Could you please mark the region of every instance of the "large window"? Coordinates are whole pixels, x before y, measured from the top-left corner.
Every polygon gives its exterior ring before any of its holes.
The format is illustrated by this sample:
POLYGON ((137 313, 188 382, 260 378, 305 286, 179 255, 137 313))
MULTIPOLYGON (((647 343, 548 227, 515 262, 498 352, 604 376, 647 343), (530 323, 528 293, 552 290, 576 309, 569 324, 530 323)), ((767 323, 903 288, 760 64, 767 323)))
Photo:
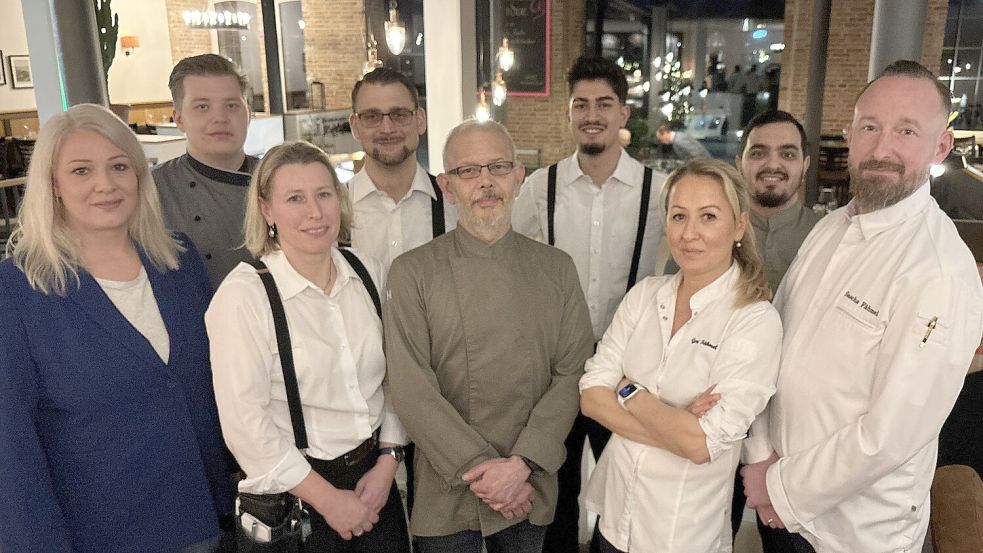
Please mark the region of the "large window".
POLYGON ((955 102, 954 108, 960 115, 952 122, 955 129, 983 129, 983 78, 980 71, 983 64, 983 0, 950 0, 940 71, 940 77, 952 90, 955 102))
POLYGON ((257 29, 262 26, 262 20, 255 1, 228 0, 214 3, 213 9, 217 11, 244 12, 250 16, 250 21, 248 29, 219 29, 215 31, 218 50, 219 54, 228 58, 238 64, 248 80, 250 89, 247 93, 247 98, 250 102, 250 107, 252 111, 260 112, 265 110, 264 102, 265 98, 260 58, 259 40, 257 29))

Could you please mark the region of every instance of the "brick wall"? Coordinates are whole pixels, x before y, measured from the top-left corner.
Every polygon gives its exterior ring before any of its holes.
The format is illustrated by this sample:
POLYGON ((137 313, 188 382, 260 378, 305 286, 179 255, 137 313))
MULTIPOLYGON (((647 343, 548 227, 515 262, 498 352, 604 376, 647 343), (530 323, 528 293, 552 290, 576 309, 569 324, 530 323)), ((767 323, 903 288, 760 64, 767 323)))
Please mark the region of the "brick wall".
POLYGON ((549 97, 509 97, 506 103, 506 113, 504 122, 520 149, 540 149, 544 164, 552 164, 570 155, 575 150, 575 144, 570 134, 567 119, 567 95, 565 79, 566 70, 583 51, 584 2, 576 0, 552 0, 551 11, 551 68, 549 97))
MULTIPOLYGON (((302 0, 301 4, 305 23, 304 35, 307 79, 322 81, 325 85, 326 106, 330 109, 349 107, 351 87, 362 76, 362 64, 366 60, 365 13, 365 3, 381 3, 381 0, 302 0)), ((385 49, 385 37, 375 36, 381 47, 385 49)))
MULTIPOLYGON (((186 27, 181 13, 186 10, 202 10, 207 9, 207 2, 200 0, 165 0, 172 58, 175 63, 186 57, 212 52, 211 31, 203 29, 191 29, 186 27)), ((167 68, 168 74, 171 68, 167 68)))
MULTIPOLYGON (((832 0, 827 57, 827 69, 823 102, 823 133, 837 133, 852 121, 854 98, 867 81, 871 35, 873 22, 874 0, 832 0)), ((785 29, 786 48, 783 54, 782 74, 780 86, 779 107, 804 119, 808 77, 809 53, 812 28, 812 0, 786 0, 785 29)), ((922 49, 923 53, 921 62, 932 71, 938 71, 941 54, 948 5, 946 0, 928 0, 925 31, 922 49)))

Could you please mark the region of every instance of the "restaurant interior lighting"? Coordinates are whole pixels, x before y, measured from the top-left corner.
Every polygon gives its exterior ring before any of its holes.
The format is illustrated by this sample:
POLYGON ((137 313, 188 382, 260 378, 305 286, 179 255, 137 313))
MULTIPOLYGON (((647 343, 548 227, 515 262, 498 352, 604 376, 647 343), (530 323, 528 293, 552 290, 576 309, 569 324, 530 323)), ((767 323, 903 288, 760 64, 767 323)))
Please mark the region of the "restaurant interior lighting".
POLYGON ((122 50, 126 56, 131 55, 135 49, 140 47, 140 42, 138 36, 121 36, 120 39, 120 45, 122 50))
POLYGON ((386 39, 387 46, 393 55, 397 55, 401 54, 406 44, 406 29, 402 22, 399 21, 399 18, 396 0, 391 0, 389 8, 389 20, 385 23, 386 39))
POLYGON ((507 87, 503 77, 502 71, 498 71, 496 74, 496 78, 492 85, 492 101, 494 105, 499 106, 503 105, 507 97, 507 87))
POLYGON ((475 119, 480 122, 485 122, 489 120, 491 116, 489 104, 488 104, 485 90, 481 89, 478 103, 475 112, 475 119))
POLYGON ((183 10, 182 15, 186 27, 202 29, 248 29, 251 17, 248 13, 239 11, 233 12, 226 10, 217 11, 213 9, 205 10, 183 10))
POLYGON ((377 42, 374 38, 374 36, 371 32, 369 35, 369 40, 367 43, 367 59, 363 64, 362 72, 363 76, 373 71, 374 70, 383 66, 383 62, 378 58, 377 42))
POLYGON ((498 64, 502 71, 507 72, 513 67, 515 60, 515 55, 513 50, 509 47, 508 38, 503 37, 501 45, 496 56, 498 61, 498 64))

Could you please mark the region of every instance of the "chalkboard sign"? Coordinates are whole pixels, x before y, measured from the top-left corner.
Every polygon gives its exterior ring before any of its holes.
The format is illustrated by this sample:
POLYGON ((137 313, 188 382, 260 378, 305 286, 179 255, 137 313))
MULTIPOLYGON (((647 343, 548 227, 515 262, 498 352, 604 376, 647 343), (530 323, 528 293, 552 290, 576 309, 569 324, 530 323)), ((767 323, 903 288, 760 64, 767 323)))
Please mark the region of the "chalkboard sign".
POLYGON ((503 32, 515 54, 515 64, 504 76, 508 89, 508 94, 514 96, 550 96, 550 0, 504 0, 503 32))

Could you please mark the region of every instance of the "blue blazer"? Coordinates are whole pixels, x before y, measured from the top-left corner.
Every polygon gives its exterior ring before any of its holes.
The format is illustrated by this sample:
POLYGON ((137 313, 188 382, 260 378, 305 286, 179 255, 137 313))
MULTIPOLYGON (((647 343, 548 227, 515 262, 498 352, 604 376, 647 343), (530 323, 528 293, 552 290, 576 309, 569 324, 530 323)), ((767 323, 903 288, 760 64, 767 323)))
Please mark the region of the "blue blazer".
POLYGON ((219 534, 218 516, 231 511, 233 497, 212 388, 207 337, 202 317, 212 294, 206 272, 191 242, 182 236, 187 251, 180 257, 180 270, 159 272, 140 254, 170 339, 169 363, 164 363, 147 340, 122 315, 90 274, 80 272, 81 287, 72 286, 66 296, 45 295, 30 287, 23 273, 8 260, 0 264, 0 552, 99 552, 176 551, 219 534))

